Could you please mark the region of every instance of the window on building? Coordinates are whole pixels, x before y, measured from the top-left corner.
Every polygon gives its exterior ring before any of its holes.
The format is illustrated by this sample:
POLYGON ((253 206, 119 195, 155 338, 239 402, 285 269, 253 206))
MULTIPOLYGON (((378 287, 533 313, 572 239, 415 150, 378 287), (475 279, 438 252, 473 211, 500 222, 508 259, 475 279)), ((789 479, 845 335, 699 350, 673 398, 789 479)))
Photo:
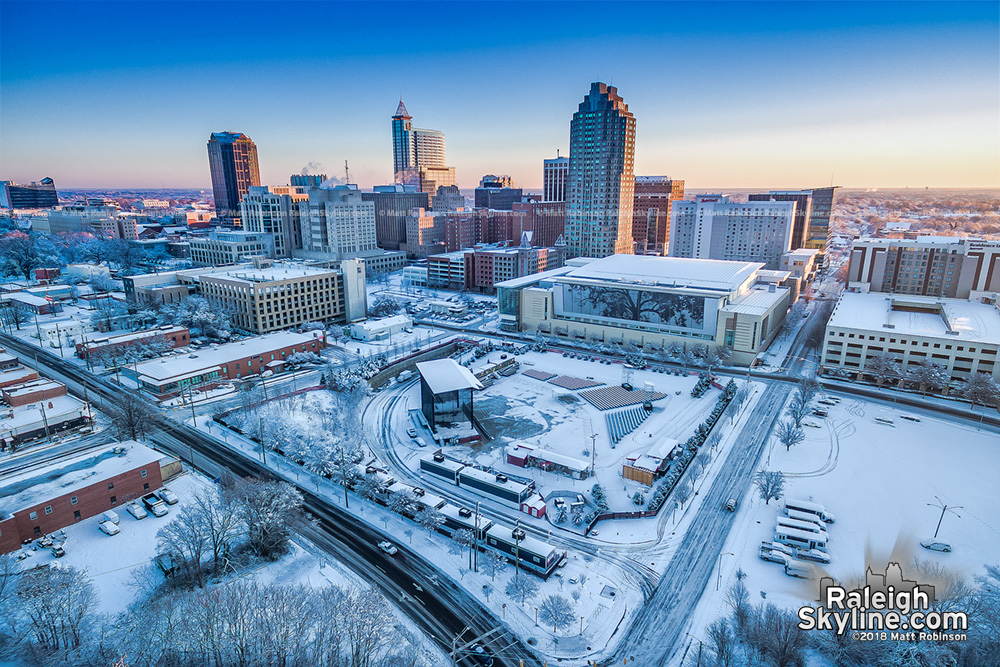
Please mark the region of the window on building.
POLYGON ((107 487, 109 491, 114 489, 114 484, 113 482, 109 482, 107 487))
POLYGON ((144 469, 142 469, 140 475, 141 473, 141 478, 146 478, 147 476, 147 471, 144 469))
POLYGON ((115 496, 111 496, 110 501, 112 506, 116 505, 117 503, 117 497, 115 496))
POLYGON ((29 514, 29 519, 33 521, 36 520, 37 520, 37 513, 38 512, 34 511, 29 514))
POLYGON ((45 506, 44 511, 46 515, 48 515, 52 513, 52 507, 50 504, 49 506, 45 506))
POLYGON ((81 520, 81 513, 79 510, 75 510, 74 513, 74 520, 78 521, 81 520))
POLYGON ((72 496, 70 500, 71 500, 71 505, 76 505, 78 502, 78 497, 76 496, 72 496))

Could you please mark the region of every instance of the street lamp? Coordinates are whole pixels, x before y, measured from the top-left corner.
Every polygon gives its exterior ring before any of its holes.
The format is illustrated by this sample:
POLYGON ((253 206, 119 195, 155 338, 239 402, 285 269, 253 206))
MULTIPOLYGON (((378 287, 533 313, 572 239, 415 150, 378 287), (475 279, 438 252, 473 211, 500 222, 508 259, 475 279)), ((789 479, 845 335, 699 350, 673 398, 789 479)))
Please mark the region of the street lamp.
POLYGON ((959 518, 963 518, 955 510, 960 509, 964 509, 964 506, 950 506, 944 503, 936 496, 934 496, 938 503, 927 503, 928 506, 936 507, 942 510, 934 535, 932 539, 936 539, 943 519, 946 512, 950 512, 959 518))

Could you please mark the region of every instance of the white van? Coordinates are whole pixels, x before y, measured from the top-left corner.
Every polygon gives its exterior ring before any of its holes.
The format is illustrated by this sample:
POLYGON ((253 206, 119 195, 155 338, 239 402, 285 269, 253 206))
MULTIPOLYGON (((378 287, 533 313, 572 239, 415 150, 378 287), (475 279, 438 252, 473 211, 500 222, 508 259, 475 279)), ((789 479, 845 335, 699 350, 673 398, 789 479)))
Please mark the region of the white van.
POLYGON ((804 531, 817 534, 828 540, 829 539, 827 531, 825 529, 810 521, 803 521, 778 515, 776 522, 777 527, 784 527, 793 528, 804 531))
POLYGON ((826 510, 821 504, 803 500, 795 499, 785 499, 784 511, 787 516, 789 511, 796 511, 802 513, 811 514, 826 523, 835 523, 834 515, 826 510))
POLYGON ((119 516, 114 510, 110 510, 103 513, 101 517, 101 522, 109 521, 115 524, 119 524, 119 516))
POLYGON ((817 515, 786 508, 784 514, 790 519, 812 523, 819 528, 824 530, 826 529, 826 525, 817 515))
POLYGON ((774 541, 783 544, 799 549, 804 550, 818 549, 825 552, 827 548, 827 541, 825 537, 817 534, 786 527, 778 526, 774 532, 774 541))

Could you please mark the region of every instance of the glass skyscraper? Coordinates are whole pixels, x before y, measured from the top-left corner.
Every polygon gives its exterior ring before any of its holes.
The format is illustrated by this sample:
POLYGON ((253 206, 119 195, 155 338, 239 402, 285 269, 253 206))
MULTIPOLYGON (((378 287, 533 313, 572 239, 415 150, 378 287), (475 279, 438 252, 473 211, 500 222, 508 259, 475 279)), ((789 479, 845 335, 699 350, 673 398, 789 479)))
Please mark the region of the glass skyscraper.
POLYGON ((212 134, 207 145, 213 188, 213 193, 217 217, 223 225, 240 226, 240 202, 251 186, 260 186, 260 181, 257 148, 251 138, 242 133, 221 132, 212 134))
POLYGON ((565 238, 570 256, 603 257, 614 254, 633 254, 632 222, 635 181, 634 172, 635 119, 615 88, 596 81, 571 120, 569 166, 566 187, 566 213, 565 238))
POLYGON ((455 184, 454 169, 446 166, 446 146, 444 133, 437 130, 413 128, 412 119, 401 99, 392 120, 392 130, 394 173, 394 182, 406 185, 416 185, 419 191, 434 195, 438 186, 455 184))

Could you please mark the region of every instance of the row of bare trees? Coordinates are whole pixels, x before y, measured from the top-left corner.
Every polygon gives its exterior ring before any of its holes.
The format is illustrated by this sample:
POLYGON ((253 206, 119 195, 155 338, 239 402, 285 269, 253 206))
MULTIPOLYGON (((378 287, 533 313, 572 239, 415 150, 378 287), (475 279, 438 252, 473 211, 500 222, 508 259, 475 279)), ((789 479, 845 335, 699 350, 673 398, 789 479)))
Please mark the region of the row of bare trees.
MULTIPOLYGON (((864 373, 873 379, 881 387, 885 382, 902 380, 905 384, 920 391, 925 394, 929 391, 941 391, 950 385, 951 377, 944 365, 926 359, 910 366, 904 374, 901 364, 892 354, 882 352, 867 356, 864 373)), ((973 406, 979 404, 988 405, 997 403, 1000 398, 1000 385, 989 375, 981 372, 972 374, 958 385, 958 394, 972 402, 973 406)))

